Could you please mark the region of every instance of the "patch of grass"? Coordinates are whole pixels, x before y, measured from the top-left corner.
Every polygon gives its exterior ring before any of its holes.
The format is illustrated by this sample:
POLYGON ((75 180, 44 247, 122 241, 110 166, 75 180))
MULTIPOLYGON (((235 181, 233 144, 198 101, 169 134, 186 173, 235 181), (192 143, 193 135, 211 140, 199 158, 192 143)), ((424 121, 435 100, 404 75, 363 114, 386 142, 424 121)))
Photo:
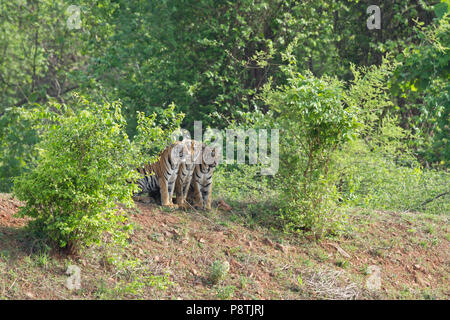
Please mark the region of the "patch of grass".
POLYGON ((0 253, 0 259, 2 259, 6 261, 10 259, 9 258, 11 257, 11 252, 8 250, 1 250, 0 253))
POLYGON ((229 265, 228 261, 215 260, 213 263, 210 267, 208 278, 208 279, 212 284, 216 284, 223 280, 227 276, 230 269, 230 265, 229 265))
POLYGON ((217 289, 216 294, 218 299, 223 300, 228 300, 233 298, 236 290, 236 287, 232 285, 228 285, 230 286, 219 286, 217 289))
POLYGON ((46 253, 40 253, 36 256, 35 261, 36 265, 39 267, 46 269, 49 267, 50 263, 50 259, 48 254, 46 253))
POLYGON ((321 262, 325 262, 329 260, 329 256, 322 248, 318 247, 317 247, 311 252, 314 257, 315 258, 319 261, 321 262))
POLYGON ((245 289, 249 283, 249 279, 246 277, 241 275, 239 278, 239 286, 241 289, 245 289))
POLYGON ((347 269, 349 265, 349 261, 348 260, 340 259, 335 262, 336 266, 341 267, 339 268, 347 269))

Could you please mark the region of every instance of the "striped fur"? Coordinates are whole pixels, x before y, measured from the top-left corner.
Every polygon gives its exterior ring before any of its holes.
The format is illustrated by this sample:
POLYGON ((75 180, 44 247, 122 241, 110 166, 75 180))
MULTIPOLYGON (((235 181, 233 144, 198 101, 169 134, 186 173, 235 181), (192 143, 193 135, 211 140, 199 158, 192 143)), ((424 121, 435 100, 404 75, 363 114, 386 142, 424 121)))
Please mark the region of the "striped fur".
POLYGON ((201 143, 194 140, 185 140, 190 152, 190 156, 186 160, 186 162, 180 164, 178 175, 175 184, 175 190, 177 205, 181 207, 186 207, 186 199, 191 182, 196 163, 201 154, 202 147, 201 143))
POLYGON ((217 148, 208 147, 202 143, 202 151, 201 160, 202 160, 200 164, 196 164, 194 170, 188 194, 188 199, 193 202, 195 208, 201 209, 205 209, 210 210, 212 197, 211 195, 212 191, 212 186, 213 182, 212 177, 214 170, 218 163, 219 155, 217 148))
POLYGON ((162 206, 173 206, 172 199, 175 187, 175 182, 178 175, 180 165, 186 161, 186 159, 189 155, 189 150, 184 142, 175 142, 163 151, 160 155, 158 161, 153 164, 149 163, 136 170, 144 176, 136 182, 140 188, 140 194, 147 193, 151 196, 156 197, 160 196, 162 206))

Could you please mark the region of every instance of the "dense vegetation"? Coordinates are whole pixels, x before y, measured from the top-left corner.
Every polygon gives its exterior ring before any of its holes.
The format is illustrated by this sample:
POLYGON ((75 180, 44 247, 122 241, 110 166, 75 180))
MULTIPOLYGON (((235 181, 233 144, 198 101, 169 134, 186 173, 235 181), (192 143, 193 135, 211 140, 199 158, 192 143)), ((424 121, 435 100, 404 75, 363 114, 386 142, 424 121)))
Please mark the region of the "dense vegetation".
POLYGON ((133 176, 133 168, 162 149, 176 127, 192 129, 195 121, 203 120, 203 128, 253 128, 257 130, 275 128, 280 130, 280 169, 275 176, 260 176, 253 166, 229 164, 218 167, 216 196, 233 201, 251 200, 250 211, 257 220, 290 232, 311 232, 318 237, 343 231, 347 206, 443 213, 449 213, 449 80, 449 0, 431 2, 418 0, 377 1, 357 0, 338 1, 250 0, 228 1, 198 0, 125 0, 71 1, 71 8, 63 0, 0 1, 0 192, 14 191, 27 204, 22 213, 34 217, 39 229, 64 246, 72 242, 87 244, 98 242, 104 230, 121 241, 128 226, 115 206, 118 202, 130 204, 133 185, 121 183, 133 176), (374 1, 381 7, 381 29, 368 30, 366 9, 374 1))

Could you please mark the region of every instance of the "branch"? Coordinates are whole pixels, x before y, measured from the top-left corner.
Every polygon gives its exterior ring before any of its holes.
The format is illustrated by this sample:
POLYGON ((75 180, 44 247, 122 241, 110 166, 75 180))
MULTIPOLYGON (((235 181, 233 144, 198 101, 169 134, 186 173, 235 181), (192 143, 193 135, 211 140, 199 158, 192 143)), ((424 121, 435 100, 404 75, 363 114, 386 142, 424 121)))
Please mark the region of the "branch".
POLYGON ((433 201, 441 197, 450 193, 450 191, 448 191, 443 193, 442 193, 432 198, 427 200, 422 203, 417 207, 414 209, 416 209, 420 208, 433 201))
MULTIPOLYGON (((60 94, 52 96, 50 97, 57 97, 61 95, 79 88, 79 85, 74 85, 72 86, 67 88, 60 93, 60 94)), ((28 98, 24 98, 26 99, 23 99, 14 105, 16 107, 22 106, 23 105, 28 102, 28 98)), ((37 99, 37 102, 45 101, 47 99, 42 97, 37 99)))

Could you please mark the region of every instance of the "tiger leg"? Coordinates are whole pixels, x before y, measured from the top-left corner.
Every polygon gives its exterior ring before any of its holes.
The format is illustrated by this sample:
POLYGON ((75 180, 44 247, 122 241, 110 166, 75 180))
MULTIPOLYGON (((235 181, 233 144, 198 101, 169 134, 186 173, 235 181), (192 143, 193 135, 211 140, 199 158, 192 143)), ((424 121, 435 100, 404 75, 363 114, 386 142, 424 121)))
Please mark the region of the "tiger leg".
POLYGON ((178 206, 183 206, 184 204, 183 186, 182 185, 182 184, 178 182, 180 181, 176 181, 175 186, 176 201, 178 206))
POLYGON ((177 194, 177 204, 182 207, 186 209, 189 209, 190 205, 188 203, 187 199, 189 191, 189 189, 192 179, 187 179, 187 180, 182 186, 180 192, 180 201, 177 194))
POLYGON ((162 206, 173 206, 172 202, 169 195, 167 180, 159 178, 160 188, 161 198, 161 202, 162 206))
POLYGON ((212 184, 211 184, 208 189, 208 192, 206 196, 206 199, 204 199, 205 209, 207 210, 211 210, 212 194, 212 184))
POLYGON ((195 182, 193 183, 194 187, 194 207, 198 209, 202 209, 203 207, 203 200, 199 183, 195 182))

